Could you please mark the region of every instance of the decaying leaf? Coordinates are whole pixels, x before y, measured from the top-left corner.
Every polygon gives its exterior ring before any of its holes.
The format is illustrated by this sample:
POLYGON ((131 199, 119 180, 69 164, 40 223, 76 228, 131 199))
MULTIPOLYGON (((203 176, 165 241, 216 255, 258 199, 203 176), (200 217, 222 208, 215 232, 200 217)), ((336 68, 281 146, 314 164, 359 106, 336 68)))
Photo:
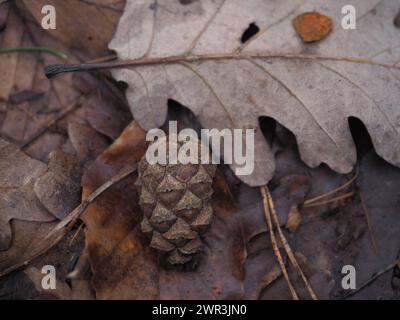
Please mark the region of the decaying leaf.
MULTIPOLYGON (((218 187, 213 200, 215 219, 204 239, 207 244, 198 269, 185 272, 160 266, 157 260, 157 253, 149 247, 149 243, 141 232, 138 224, 143 216, 138 206, 138 197, 134 183, 137 175, 132 176, 117 184, 103 194, 90 206, 82 218, 86 225, 86 242, 93 274, 93 285, 98 299, 201 299, 241 298, 242 294, 243 271, 242 266, 245 255, 241 230, 241 224, 232 207, 232 198, 228 201, 218 187)), ((146 133, 133 121, 121 135, 89 168, 84 177, 84 195, 87 195, 123 167, 138 162, 143 155, 147 144, 144 138, 146 133)))
MULTIPOLYGON (((69 153, 78 153, 71 145, 68 129, 69 123, 78 123, 86 127, 95 143, 91 155, 94 157, 103 150, 109 142, 97 132, 117 136, 131 119, 125 105, 117 98, 112 84, 92 75, 71 75, 57 81, 49 81, 43 73, 44 65, 61 61, 61 59, 46 52, 14 52, 0 55, 0 134, 17 143, 31 156, 47 163, 49 153, 57 149, 61 149, 69 153), (93 111, 93 104, 99 105, 98 112, 93 111), (109 121, 110 114, 117 115, 109 121)), ((122 1, 102 3, 90 3, 79 1, 69 2, 61 1, 20 1, 0 3, 0 11, 4 17, 4 27, 0 33, 1 48, 12 48, 37 46, 57 49, 67 55, 67 61, 74 62, 88 60, 90 56, 99 56, 105 53, 107 41, 111 36, 121 11, 117 7, 123 5, 122 1), (44 30, 40 24, 42 16, 41 10, 43 4, 54 4, 57 12, 57 30, 44 30), (94 34, 94 28, 106 27, 108 31, 94 34), (88 41, 82 35, 93 37, 93 45, 87 45, 88 41), (78 36, 83 42, 72 43, 78 36), (88 15, 83 20, 80 15, 88 15), (81 32, 76 32, 75 28, 79 28, 81 32), (103 19, 100 25, 98 19, 103 19), (79 24, 75 23, 78 17, 79 24), (72 18, 75 22, 70 24, 72 18), (32 15, 40 20, 35 20, 32 15)), ((90 142, 85 134, 78 142, 80 151, 90 148, 90 142)))
POLYGON ((81 161, 86 161, 95 159, 108 145, 108 141, 105 137, 101 135, 92 128, 86 124, 82 124, 75 122, 68 122, 68 134, 72 145, 77 155, 81 161))
POLYGON ((1 212, 0 219, 0 250, 5 250, 10 247, 12 238, 10 220, 14 219, 44 222, 55 220, 55 218, 44 208, 36 197, 34 190, 34 183, 36 179, 44 173, 46 169, 46 165, 39 161, 26 156, 17 146, 0 138, 0 186, 1 190, 0 203, 1 212))
MULTIPOLYGON (((398 106, 400 99, 400 72, 397 64, 400 59, 399 41, 400 34, 392 22, 398 10, 398 0, 357 0, 357 33, 338 28, 317 45, 304 43, 296 34, 291 20, 301 13, 320 10, 331 17, 335 25, 340 25, 340 8, 347 4, 346 0, 327 2, 323 0, 305 2, 300 0, 270 1, 257 0, 245 1, 194 1, 183 6, 179 1, 168 2, 168 10, 150 0, 138 2, 128 2, 115 35, 109 46, 116 51, 120 59, 140 59, 135 66, 113 70, 115 78, 128 83, 127 96, 135 119, 146 129, 160 126, 165 122, 168 99, 173 99, 192 109, 204 128, 257 128, 260 115, 272 117, 295 134, 302 160, 312 168, 324 163, 341 174, 350 172, 356 160, 356 151, 348 125, 348 117, 358 117, 368 129, 377 153, 391 164, 400 165, 400 112, 398 106), (244 43, 240 43, 241 35, 253 21, 261 31, 244 43)), ((263 185, 272 178, 275 167, 273 156, 260 130, 255 131, 255 169, 253 174, 239 178, 252 186, 263 185)))
POLYGON ((10 224, 12 229, 12 246, 6 250, 0 252, 0 273, 12 266, 16 264, 19 264, 29 257, 30 253, 34 251, 38 243, 43 240, 43 238, 56 224, 56 222, 43 222, 16 220, 12 220, 10 224))
POLYGON ((71 48, 79 49, 80 54, 87 54, 94 57, 103 55, 107 53, 106 43, 111 39, 117 22, 121 14, 124 1, 117 0, 75 1, 71 4, 69 1, 57 0, 39 0, 35 1, 17 0, 16 3, 22 10, 27 11, 37 23, 41 23, 43 17, 42 8, 46 5, 52 5, 56 10, 56 29, 50 29, 46 30, 49 34, 67 46, 71 48))
POLYGON ((46 208, 50 212, 60 220, 80 203, 81 195, 81 167, 76 156, 63 153, 62 151, 54 151, 49 156, 49 163, 47 172, 37 179, 34 186, 34 190, 37 197, 46 208))

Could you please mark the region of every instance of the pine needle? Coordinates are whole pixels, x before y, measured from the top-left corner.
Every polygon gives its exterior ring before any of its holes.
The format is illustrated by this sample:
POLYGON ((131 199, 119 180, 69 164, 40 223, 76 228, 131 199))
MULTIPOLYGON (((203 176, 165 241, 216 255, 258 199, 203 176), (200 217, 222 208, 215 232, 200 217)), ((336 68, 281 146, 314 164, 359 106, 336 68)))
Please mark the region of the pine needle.
POLYGON ((327 200, 319 202, 314 202, 303 205, 304 208, 322 206, 330 203, 335 202, 349 198, 353 196, 354 194, 354 192, 349 192, 344 194, 327 200))
POLYGON ((279 236, 290 261, 302 279, 310 295, 313 300, 318 300, 318 299, 314 291, 310 285, 295 257, 295 256, 288 242, 281 229, 278 217, 275 210, 273 201, 271 196, 267 187, 262 187, 263 192, 263 198, 265 196, 269 208, 269 212, 271 213, 273 221, 277 229, 279 236))
POLYGON ((67 55, 64 53, 58 50, 52 48, 39 46, 33 46, 31 47, 22 47, 4 48, 0 48, 0 54, 5 53, 24 52, 45 52, 53 55, 58 57, 62 59, 67 59, 67 55))
POLYGON ((265 215, 267 222, 273 250, 277 259, 285 279, 288 285, 290 293, 291 293, 293 300, 299 300, 298 294, 296 293, 295 289, 292 284, 287 271, 277 244, 276 238, 274 234, 274 230, 272 224, 270 208, 268 204, 267 194, 266 187, 260 187, 261 192, 263 200, 264 210, 265 215))
POLYGON ((358 175, 356 173, 353 178, 352 178, 344 184, 328 192, 312 198, 305 200, 303 204, 304 204, 304 206, 308 205, 316 201, 320 200, 340 191, 346 188, 353 183, 356 179, 358 175))

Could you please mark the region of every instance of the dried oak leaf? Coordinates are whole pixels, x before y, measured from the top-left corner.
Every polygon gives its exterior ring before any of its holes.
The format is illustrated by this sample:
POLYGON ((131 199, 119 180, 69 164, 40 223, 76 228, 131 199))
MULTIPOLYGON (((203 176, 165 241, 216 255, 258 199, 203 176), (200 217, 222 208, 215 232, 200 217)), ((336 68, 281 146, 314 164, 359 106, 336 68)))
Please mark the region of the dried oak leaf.
MULTIPOLYGON (((266 1, 262 0, 236 1, 196 1, 183 6, 178 0, 168 4, 168 10, 150 0, 144 0, 139 3, 131 1, 127 3, 114 37, 109 47, 117 52, 119 59, 141 59, 133 66, 113 70, 114 78, 128 83, 127 96, 134 118, 146 129, 162 126, 166 118, 168 99, 173 99, 188 107, 198 118, 204 128, 257 128, 259 116, 272 117, 295 134, 302 160, 312 168, 324 163, 337 172, 349 173, 356 161, 356 150, 348 125, 349 116, 359 118, 368 129, 377 153, 387 161, 400 166, 400 107, 400 70, 397 64, 400 59, 399 41, 400 34, 392 22, 398 9, 398 0, 366 0, 357 2, 357 33, 338 28, 317 45, 307 44, 298 39, 291 20, 300 13, 320 10, 333 18, 333 23, 340 24, 339 8, 348 3, 344 0, 327 2, 323 0, 308 2, 300 0, 266 1), (240 42, 241 35, 253 21, 261 30, 244 44, 240 42)), ((255 169, 252 174, 238 177, 252 186, 263 185, 272 178, 275 168, 273 155, 261 131, 255 130, 255 169)))
POLYGON ((6 250, 11 246, 12 235, 10 223, 11 219, 45 222, 53 221, 56 218, 44 208, 36 197, 34 190, 34 181, 44 173, 46 169, 46 164, 31 158, 24 154, 17 146, 0 138, 0 187, 2 191, 0 198, 0 250, 6 250))
POLYGON ((312 42, 320 40, 327 36, 331 32, 332 28, 332 20, 328 17, 324 15, 317 12, 307 12, 298 16, 293 20, 293 24, 296 31, 304 42, 312 42))
MULTIPOLYGON (((202 261, 197 270, 184 272, 164 269, 158 265, 157 253, 150 248, 138 225, 142 217, 138 204, 138 197, 134 183, 137 175, 132 175, 105 192, 89 207, 82 217, 86 227, 86 246, 88 250, 93 276, 92 282, 98 299, 184 299, 193 299, 238 298, 242 296, 242 284, 243 274, 242 265, 245 254, 240 223, 232 212, 232 198, 228 202, 225 193, 221 192, 214 199, 215 220, 205 239, 208 245, 202 261)), ((84 198, 124 167, 138 162, 146 150, 145 132, 133 121, 109 148, 97 158, 84 175, 83 184, 84 198)))

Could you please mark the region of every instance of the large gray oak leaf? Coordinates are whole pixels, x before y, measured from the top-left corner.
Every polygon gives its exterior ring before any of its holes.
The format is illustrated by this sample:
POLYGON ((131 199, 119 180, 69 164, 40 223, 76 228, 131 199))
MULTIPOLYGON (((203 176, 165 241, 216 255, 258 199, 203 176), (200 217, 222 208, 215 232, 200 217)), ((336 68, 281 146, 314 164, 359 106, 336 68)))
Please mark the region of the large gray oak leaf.
MULTIPOLYGON (((324 163, 340 173, 349 173, 356 161, 356 151, 348 124, 348 117, 357 117, 366 125, 378 154, 392 164, 400 166, 400 69, 400 30, 392 23, 400 8, 399 0, 316 0, 312 1, 292 0, 199 0, 195 1, 161 0, 128 1, 115 35, 109 46, 116 51, 120 59, 145 59, 151 62, 112 71, 115 78, 128 83, 127 95, 134 118, 146 129, 162 126, 166 118, 168 99, 174 99, 191 109, 205 128, 258 128, 260 116, 271 116, 295 134, 302 160, 312 168, 324 163), (334 30, 328 37, 318 43, 304 44, 296 34, 291 21, 298 14, 316 10, 333 18, 334 30), (344 30, 341 26, 341 8, 349 3, 356 8, 357 30, 344 30), (253 21, 260 29, 258 34, 243 44, 240 40, 244 31, 253 21), (157 58, 183 56, 167 63, 157 58)), ((260 130, 255 131, 255 169, 252 175, 238 177, 251 186, 264 185, 273 175, 275 166, 272 153, 260 130)))

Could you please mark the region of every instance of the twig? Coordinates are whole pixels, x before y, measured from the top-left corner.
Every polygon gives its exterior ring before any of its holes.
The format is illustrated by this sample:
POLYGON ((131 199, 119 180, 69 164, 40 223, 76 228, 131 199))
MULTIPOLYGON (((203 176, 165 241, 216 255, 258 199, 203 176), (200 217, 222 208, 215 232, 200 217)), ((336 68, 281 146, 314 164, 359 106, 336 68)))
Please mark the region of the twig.
POLYGON ((58 50, 52 48, 39 46, 32 46, 30 47, 22 47, 4 48, 0 48, 0 54, 5 53, 24 52, 46 52, 62 59, 67 59, 67 55, 64 53, 58 50))
POLYGON ((281 229, 278 217, 275 210, 273 201, 271 196, 267 187, 263 187, 265 192, 267 201, 272 217, 285 250, 291 262, 296 270, 299 274, 303 281, 310 295, 313 300, 318 300, 318 299, 314 291, 310 285, 295 257, 295 256, 288 242, 281 229))
POLYGON ((92 193, 78 206, 60 221, 49 233, 43 240, 39 242, 37 246, 29 256, 21 261, 7 268, 0 273, 0 277, 4 276, 13 271, 21 267, 26 265, 34 259, 45 253, 54 246, 59 243, 65 235, 69 231, 80 216, 95 199, 114 184, 117 183, 132 173, 137 170, 137 164, 135 163, 130 166, 123 169, 109 180, 102 185, 92 193))
POLYGON ((365 282, 359 287, 349 292, 343 296, 344 299, 349 297, 355 294, 363 289, 369 285, 377 279, 400 264, 400 260, 398 260, 388 266, 382 270, 373 275, 372 277, 365 282))
POLYGON ((47 77, 50 78, 58 74, 66 72, 73 72, 94 70, 115 68, 141 66, 164 64, 190 62, 195 62, 211 60, 237 60, 260 59, 272 59, 276 58, 281 59, 323 60, 327 60, 347 62, 360 63, 380 66, 392 69, 392 68, 399 69, 397 66, 390 64, 386 64, 364 58, 346 57, 323 56, 298 54, 273 54, 251 53, 238 53, 191 55, 172 56, 155 58, 142 58, 130 60, 123 60, 107 62, 87 64, 55 64, 47 66, 44 71, 47 77))
POLYGON ((280 252, 277 243, 274 233, 273 227, 272 225, 270 209, 268 203, 267 196, 266 187, 260 187, 261 192, 263 200, 264 210, 264 211, 268 226, 273 250, 280 266, 280 267, 288 285, 290 292, 292 296, 293 300, 299 300, 299 298, 291 282, 280 252))
POLYGON ((349 192, 344 194, 327 200, 319 202, 314 202, 303 205, 304 208, 311 207, 321 206, 324 205, 334 202, 346 199, 347 198, 352 197, 354 194, 354 192, 349 192))
POLYGON ((20 149, 25 149, 45 133, 54 125, 57 123, 73 111, 81 106, 83 99, 81 96, 77 101, 75 101, 68 106, 63 110, 52 120, 34 134, 25 142, 20 145, 20 149))
POLYGON ((353 178, 352 178, 344 184, 328 192, 318 196, 305 200, 303 204, 306 205, 321 199, 338 192, 346 188, 352 183, 354 182, 357 177, 357 174, 355 174, 353 178))
POLYGON ((368 229, 371 241, 372 244, 376 255, 377 251, 378 252, 375 235, 370 218, 369 212, 366 206, 363 194, 361 190, 359 188, 359 193, 361 205, 362 208, 366 219, 368 229))
POLYGON ((82 223, 81 222, 77 230, 71 239, 69 243, 69 247, 70 246, 72 245, 74 241, 77 237, 83 228, 84 224, 82 223))
POLYGON ((112 61, 117 59, 117 55, 113 54, 109 55, 96 58, 92 60, 85 62, 86 63, 98 63, 103 62, 112 61))

